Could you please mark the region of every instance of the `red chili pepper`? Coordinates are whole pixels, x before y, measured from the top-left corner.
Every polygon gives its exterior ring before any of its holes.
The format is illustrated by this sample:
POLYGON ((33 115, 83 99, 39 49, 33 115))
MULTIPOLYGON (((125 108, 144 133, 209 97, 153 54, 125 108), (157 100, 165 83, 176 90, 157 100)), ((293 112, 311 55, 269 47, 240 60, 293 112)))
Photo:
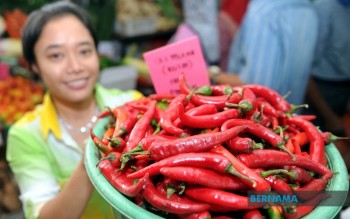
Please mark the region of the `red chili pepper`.
MULTIPOLYGON (((205 86, 205 89, 209 91, 205 92, 208 94, 210 91, 210 95, 217 96, 229 95, 233 93, 233 90, 231 86, 230 85, 226 85, 223 84, 219 85, 215 85, 205 86)), ((181 93, 184 94, 188 95, 188 94, 192 93, 195 88, 191 88, 188 84, 186 80, 185 76, 182 72, 179 76, 179 88, 181 93)), ((200 94, 202 93, 200 92, 198 93, 200 94)), ((195 92, 197 93, 199 92, 195 92)))
POLYGON ((112 126, 110 127, 105 131, 101 140, 105 145, 108 145, 109 143, 109 138, 110 140, 114 132, 114 127, 112 126))
POLYGON ((152 100, 160 101, 167 100, 171 100, 176 97, 174 96, 176 95, 170 94, 151 94, 146 97, 152 100))
POLYGON ((178 106, 178 112, 181 123, 189 127, 194 128, 200 128, 204 129, 209 128, 213 128, 221 126, 226 120, 239 117, 240 113, 237 109, 230 109, 212 114, 207 115, 191 116, 185 113, 183 104, 179 103, 178 106))
POLYGON ((189 214, 181 215, 177 216, 181 219, 210 219, 212 218, 210 212, 208 211, 204 211, 202 212, 189 214))
POLYGON ((223 156, 227 158, 232 164, 235 167, 236 171, 245 176, 249 178, 255 182, 252 185, 250 181, 246 181, 243 177, 241 179, 244 183, 252 188, 257 191, 270 191, 271 188, 269 184, 259 175, 251 169, 248 167, 235 156, 232 154, 225 148, 221 145, 216 145, 218 146, 213 147, 210 151, 223 156))
POLYGON ((187 102, 185 108, 185 110, 186 112, 196 107, 195 105, 190 102, 187 102))
POLYGON ((261 108, 260 111, 256 110, 256 112, 252 115, 248 117, 247 117, 244 119, 250 120, 256 123, 258 123, 266 127, 271 127, 272 131, 273 130, 277 127, 278 123, 277 118, 269 115, 264 114, 261 108))
POLYGON ((295 154, 300 155, 302 154, 301 148, 300 144, 293 139, 291 140, 294 147, 295 154))
POLYGON ((254 84, 248 84, 243 86, 250 88, 256 95, 256 96, 265 98, 273 107, 284 112, 287 112, 291 110, 291 105, 278 93, 274 90, 262 85, 254 84))
MULTIPOLYGON (((287 141, 286 145, 285 145, 287 150, 291 152, 291 153, 295 153, 295 148, 291 138, 290 137, 287 141)), ((297 152, 296 154, 298 154, 297 152)))
POLYGON ((323 139, 325 145, 326 143, 326 145, 332 143, 337 140, 347 140, 350 138, 348 137, 340 137, 335 135, 330 132, 321 132, 321 135, 323 139))
POLYGON ((242 98, 242 96, 236 92, 235 93, 231 93, 227 95, 213 96, 207 96, 203 95, 193 94, 187 83, 185 79, 184 74, 180 74, 179 79, 179 85, 180 91, 182 94, 189 95, 190 99, 190 100, 193 104, 198 106, 200 105, 207 104, 211 104, 216 106, 218 110, 223 110, 226 106, 226 102, 233 103, 238 103, 242 98))
POLYGON ((132 169, 136 171, 137 170, 142 169, 149 165, 149 160, 143 159, 139 159, 131 166, 132 168, 132 169))
MULTIPOLYGON (((228 216, 224 215, 216 215, 218 216, 214 215, 214 216, 210 218, 212 219, 235 219, 235 217, 228 216)), ((215 212, 225 212, 224 210, 222 211, 218 210, 215 212)), ((215 211, 218 207, 215 206, 215 211)), ((221 209, 224 209, 222 206, 221 209)), ((228 211, 230 210, 226 210, 226 212, 228 211)), ((211 208, 209 209, 212 209, 212 205, 211 208)))
POLYGON ((166 212, 177 214, 185 214, 196 213, 205 211, 209 209, 209 205, 204 203, 195 203, 190 204, 187 202, 174 201, 163 196, 157 191, 155 187, 151 181, 148 181, 143 191, 143 195, 147 202, 151 204, 153 206, 157 208, 166 212))
POLYGON ((299 206, 284 206, 283 209, 283 214, 286 219, 299 219, 310 213, 310 212, 314 210, 317 205, 319 205, 320 202, 326 198, 327 198, 325 194, 318 194, 310 200, 306 202, 299 206))
POLYGON ((257 149, 263 149, 263 145, 260 143, 255 143, 253 139, 246 137, 240 137, 238 136, 226 142, 226 145, 230 151, 234 154, 245 153, 249 153, 257 149))
POLYGON ((215 96, 224 95, 228 95, 234 92, 233 91, 233 90, 231 86, 226 84, 221 84, 219 85, 211 85, 210 87, 212 91, 212 95, 215 96))
POLYGON ((145 137, 152 135, 153 135, 154 131, 155 133, 155 128, 154 128, 152 123, 154 122, 151 120, 151 124, 148 128, 145 134, 145 137))
POLYGON ((124 139, 122 137, 118 136, 112 139, 108 139, 109 143, 109 146, 112 147, 113 151, 120 152, 122 152, 124 149, 126 145, 126 143, 124 139))
POLYGON ((120 159, 122 154, 119 152, 111 151, 113 152, 111 152, 105 157, 100 160, 101 161, 107 159, 110 161, 112 166, 116 168, 120 168, 121 164, 120 159))
POLYGON ((185 186, 181 183, 175 180, 166 177, 162 180, 156 183, 156 190, 163 196, 173 200, 176 201, 186 202, 193 203, 193 200, 190 199, 186 196, 182 194, 185 186), (181 195, 177 195, 180 194, 181 192, 181 195))
POLYGON ((293 115, 293 117, 295 117, 306 120, 310 121, 316 119, 316 116, 314 115, 293 115))
MULTIPOLYGON (((299 219, 308 214, 315 209, 315 208, 317 204, 314 206, 299 206, 295 207, 295 209, 288 213, 286 211, 282 211, 284 212, 283 214, 285 219, 299 219)), ((289 207, 290 209, 290 206, 289 207)))
POLYGON ((270 149, 265 149, 261 150, 256 150, 249 154, 240 154, 236 157, 240 160, 246 165, 251 168, 261 168, 273 166, 296 166, 310 170, 315 172, 323 176, 322 178, 327 180, 331 178, 333 174, 328 167, 317 162, 300 155, 295 155, 295 160, 291 159, 291 157, 287 154, 276 150, 270 149))
POLYGON ((327 162, 325 152, 324 142, 320 133, 316 127, 310 122, 306 120, 296 117, 291 117, 287 118, 287 123, 293 124, 299 127, 307 134, 310 144, 309 148, 311 159, 324 165, 326 165, 327 162))
POLYGON ((257 108, 260 109, 262 108, 263 109, 263 113, 269 115, 273 116, 274 117, 278 117, 278 114, 275 108, 268 102, 263 98, 259 97, 257 97, 255 101, 256 101, 257 108))
POLYGON ((224 131, 230 128, 238 126, 242 126, 243 125, 248 127, 245 131, 249 131, 248 132, 269 142, 272 146, 277 147, 283 146, 285 142, 284 143, 284 139, 280 136, 276 134, 269 129, 253 121, 244 119, 231 119, 227 121, 221 126, 221 130, 224 131))
POLYGON ((172 100, 165 111, 161 114, 161 117, 159 123, 162 128, 162 129, 171 134, 175 135, 179 135, 184 132, 183 131, 183 130, 177 127, 173 124, 173 122, 177 117, 178 119, 178 107, 179 107, 178 103, 180 103, 184 104, 186 100, 186 96, 184 95, 179 95, 172 99, 172 100))
POLYGON ((271 120, 271 126, 272 130, 276 130, 279 125, 279 122, 277 117, 270 116, 271 120))
MULTIPOLYGON (((172 187, 171 191, 174 191, 173 187, 177 185, 173 184, 170 186, 168 185, 172 183, 169 179, 165 178, 162 182, 157 183, 156 188, 157 191, 165 198, 165 197, 173 201, 179 202, 186 203, 191 205, 195 203, 199 203, 192 200, 187 197, 188 196, 182 195, 177 195, 176 193, 170 192, 169 187, 172 187)), ((185 219, 210 219, 211 215, 209 211, 207 210, 205 211, 187 214, 176 214, 178 218, 185 219)))
POLYGON ((195 152, 202 152, 208 150, 214 146, 222 143, 228 140, 237 136, 241 132, 247 128, 244 126, 238 126, 226 130, 221 132, 213 133, 205 133, 172 140, 168 141, 154 142, 150 145, 149 150, 150 158, 154 160, 159 160, 175 155, 182 153, 195 152))
MULTIPOLYGON (((292 192, 292 190, 288 183, 285 180, 281 179, 279 176, 273 175, 276 174, 283 171, 282 170, 278 170, 278 172, 276 171, 277 173, 273 172, 268 171, 270 170, 265 171, 265 170, 261 168, 258 168, 254 170, 269 183, 272 189, 273 190, 279 192, 292 192)), ((287 172, 287 170, 283 170, 286 172, 287 172)))
POLYGON ((177 139, 177 137, 173 136, 166 135, 162 134, 158 134, 156 135, 152 135, 146 136, 141 140, 137 146, 127 152, 124 152, 122 156, 123 163, 127 162, 129 161, 131 157, 129 156, 134 155, 135 155, 134 158, 137 159, 143 159, 150 160, 149 155, 149 154, 147 151, 149 147, 153 142, 158 141, 167 141, 177 139))
POLYGON ((279 207, 281 206, 269 206, 267 210, 267 211, 269 218, 270 219, 282 219, 282 213, 281 215, 282 210, 279 210, 279 207))
POLYGON ((300 132, 291 137, 293 145, 294 143, 298 143, 301 147, 309 143, 309 140, 307 134, 304 132, 300 132))
POLYGON ((315 192, 319 191, 323 191, 327 185, 328 181, 326 179, 320 178, 314 178, 306 184, 302 186, 295 189, 295 191, 315 191, 315 192))
POLYGON ((290 170, 280 169, 268 170, 262 173, 262 174, 266 175, 277 174, 282 174, 287 176, 289 180, 290 180, 293 182, 297 182, 303 184, 310 182, 312 179, 313 181, 313 174, 310 172, 302 168, 296 167, 294 167, 290 170))
POLYGON ((112 153, 112 148, 107 145, 109 144, 105 144, 100 138, 95 135, 92 129, 90 131, 90 136, 94 143, 94 144, 100 152, 101 152, 105 155, 108 155, 111 151, 112 153))
POLYGON ((126 149, 125 147, 124 152, 127 152, 137 146, 139 142, 143 139, 147 131, 153 117, 155 110, 156 103, 157 102, 153 101, 149 104, 148 109, 144 114, 136 123, 133 129, 131 130, 129 138, 126 144, 126 149))
POLYGON ((154 115, 154 119, 159 123, 160 120, 163 115, 161 114, 163 114, 163 110, 157 106, 156 106, 154 115))
MULTIPOLYGON (((219 206, 212 204, 211 203, 209 211, 212 212, 217 212, 222 214, 224 212, 231 212, 232 210, 232 209, 227 207, 219 206)), ((222 216, 213 216, 212 219, 214 218, 217 219, 232 219, 232 217, 226 216, 220 215, 222 216)))
POLYGON ((212 170, 207 169, 203 168, 186 166, 180 166, 178 167, 163 167, 160 169, 160 173, 169 178, 189 183, 201 185, 213 188, 222 189, 235 190, 244 189, 247 187, 239 180, 231 175, 219 173, 212 170))
POLYGON ((192 116, 196 116, 210 114, 216 113, 218 112, 217 108, 213 105, 209 104, 203 104, 205 105, 195 106, 194 108, 187 110, 185 109, 187 115, 192 116))
POLYGON ((111 115, 114 116, 111 109, 108 107, 105 109, 97 115, 98 120, 99 119, 104 118, 111 115))
POLYGON ((113 114, 115 118, 114 132, 112 136, 112 138, 118 137, 124 133, 122 130, 121 132, 122 124, 127 118, 127 115, 125 107, 115 107, 113 110, 113 114))
POLYGON ((221 206, 227 208, 231 208, 232 210, 255 209, 260 207, 258 206, 249 206, 248 203, 248 197, 240 195, 222 190, 212 188, 204 187, 194 187, 190 188, 186 188, 185 190, 185 194, 191 198, 199 201, 208 203, 212 205, 221 206))
POLYGON ((141 160, 150 161, 149 156, 146 154, 141 154, 139 155, 135 155, 133 158, 137 160, 141 160))
POLYGON ((154 101, 148 98, 140 98, 142 99, 138 99, 127 102, 124 106, 133 108, 143 111, 148 108, 145 108, 145 106, 147 106, 150 102, 154 101))
POLYGON ((323 191, 324 191, 328 183, 328 181, 324 179, 320 178, 315 178, 303 186, 294 188, 295 193, 301 201, 302 200, 309 200, 322 193, 319 193, 323 191))
POLYGON ((235 166, 224 156, 217 154, 205 152, 200 152, 196 153, 185 153, 172 156, 153 163, 146 167, 128 175, 129 178, 135 179, 143 177, 145 174, 149 174, 149 177, 160 173, 160 169, 163 167, 186 166, 198 167, 211 169, 221 173, 229 173, 234 175, 242 179, 243 179, 251 185, 255 183, 250 179, 249 179, 238 172, 237 171, 235 166))
POLYGON ((204 85, 200 87, 196 87, 198 88, 194 89, 194 93, 207 96, 211 96, 212 94, 212 90, 210 86, 208 85, 204 85))
POLYGON ((191 93, 192 93, 192 91, 186 80, 184 72, 183 74, 182 72, 179 76, 179 89, 182 95, 183 94, 187 95, 191 93))
MULTIPOLYGON (((218 112, 216 107, 214 105, 208 104, 202 104, 204 105, 196 106, 188 110, 187 111, 185 107, 185 113, 189 116, 195 116, 204 115, 213 114, 218 112)), ((182 127, 183 125, 179 117, 174 121, 174 125, 177 127, 182 127)), ((189 105, 188 103, 187 106, 189 105)))
POLYGON ((229 106, 238 107, 238 108, 244 115, 244 116, 248 117, 255 113, 256 108, 257 110, 256 100, 256 96, 252 90, 246 87, 243 87, 242 94, 242 100, 237 104, 235 104, 227 103, 226 106, 231 107, 229 106))
POLYGON ((286 130, 288 133, 293 134, 297 134, 302 131, 300 131, 300 130, 293 126, 287 125, 286 128, 287 126, 286 130))
POLYGON ((247 127, 246 131, 258 137, 263 139, 269 143, 273 146, 284 150, 290 153, 284 146, 285 142, 283 138, 264 126, 253 121, 244 119, 229 119, 231 120, 227 120, 221 127, 222 132, 223 131, 229 128, 237 126, 247 126, 247 127))
POLYGON ((122 158, 122 166, 124 167, 127 162, 132 158, 131 156, 136 159, 150 160, 149 155, 149 153, 147 151, 149 147, 153 142, 158 141, 167 141, 177 139, 177 137, 173 136, 166 135, 162 134, 158 134, 156 135, 152 135, 146 136, 141 140, 137 146, 132 149, 128 151, 123 153, 122 158))
POLYGON ((263 219, 265 218, 259 210, 255 209, 253 210, 248 210, 248 211, 244 213, 243 219, 263 219))
POLYGON ((119 112, 118 110, 118 116, 116 122, 115 128, 115 132, 113 135, 113 137, 120 136, 130 132, 138 120, 138 115, 139 111, 132 108, 128 106, 124 106, 119 112))
POLYGON ((144 208, 145 203, 142 193, 138 193, 133 199, 134 203, 140 207, 144 208))
POLYGON ((197 105, 210 104, 215 105, 218 110, 223 110, 226 106, 227 103, 237 104, 242 98, 242 96, 238 93, 233 93, 229 95, 217 96, 212 96, 196 95, 196 94, 191 96, 190 100, 194 105, 199 106, 197 105))
POLYGON ((141 115, 148 110, 148 107, 149 103, 147 104, 143 104, 135 102, 131 103, 133 104, 124 105, 126 106, 134 109, 138 111, 139 113, 139 115, 141 115))
POLYGON ((288 183, 282 179, 274 175, 270 175, 270 176, 265 177, 265 180, 269 182, 272 189, 278 192, 281 191, 283 192, 292 191, 292 190, 288 183))
POLYGON ((153 142, 160 141, 169 141, 177 139, 178 138, 174 136, 164 135, 159 134, 157 135, 151 135, 146 137, 141 140, 139 144, 142 148, 144 151, 148 150, 150 146, 153 142))
POLYGON ((126 176, 126 174, 122 171, 115 171, 117 170, 112 164, 110 160, 106 159, 107 160, 102 160, 98 163, 98 167, 101 172, 110 183, 121 193, 127 196, 132 197, 136 196, 143 188, 149 180, 148 174, 146 174, 142 179, 141 177, 135 185, 134 181, 126 176))
POLYGON ((302 156, 306 157, 311 159, 310 155, 308 153, 304 151, 302 151, 302 156))

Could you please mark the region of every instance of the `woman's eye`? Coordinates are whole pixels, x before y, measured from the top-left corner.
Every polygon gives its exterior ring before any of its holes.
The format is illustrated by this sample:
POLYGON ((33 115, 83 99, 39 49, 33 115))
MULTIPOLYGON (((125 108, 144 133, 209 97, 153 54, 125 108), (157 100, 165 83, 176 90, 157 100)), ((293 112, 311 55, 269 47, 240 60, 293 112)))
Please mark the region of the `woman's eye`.
POLYGON ((49 59, 54 60, 58 60, 62 58, 64 56, 60 53, 51 53, 53 54, 49 54, 48 58, 49 56, 49 59))
POLYGON ((90 49, 82 49, 81 51, 80 49, 80 54, 84 56, 87 56, 92 53, 92 50, 90 49))

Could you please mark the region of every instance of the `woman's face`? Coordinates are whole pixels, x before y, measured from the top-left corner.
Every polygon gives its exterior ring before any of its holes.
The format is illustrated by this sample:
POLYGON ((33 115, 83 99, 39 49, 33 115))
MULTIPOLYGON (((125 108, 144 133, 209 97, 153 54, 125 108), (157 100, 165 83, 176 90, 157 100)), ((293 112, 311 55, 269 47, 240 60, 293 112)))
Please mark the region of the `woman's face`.
POLYGON ((34 48, 37 63, 33 65, 33 68, 41 77, 54 98, 58 100, 71 103, 83 101, 91 98, 95 82, 98 78, 99 70, 99 64, 98 57, 93 39, 88 30, 75 16, 71 15, 56 18, 48 22, 45 26, 34 48))

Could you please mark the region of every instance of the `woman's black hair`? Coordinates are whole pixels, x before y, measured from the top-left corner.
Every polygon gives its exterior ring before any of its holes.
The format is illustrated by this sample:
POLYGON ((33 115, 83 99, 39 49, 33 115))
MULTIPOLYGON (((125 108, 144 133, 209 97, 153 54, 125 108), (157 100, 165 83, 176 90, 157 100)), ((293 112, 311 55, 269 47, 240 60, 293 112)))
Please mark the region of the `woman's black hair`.
POLYGON ((88 30, 92 37, 96 48, 97 46, 97 36, 94 29, 89 17, 88 13, 74 3, 67 1, 60 1, 48 4, 39 9, 32 12, 29 16, 25 26, 22 31, 22 49, 24 57, 28 62, 30 67, 37 62, 35 57, 34 48, 41 34, 43 29, 47 23, 53 19, 64 16, 68 15, 72 15, 78 18, 88 30))

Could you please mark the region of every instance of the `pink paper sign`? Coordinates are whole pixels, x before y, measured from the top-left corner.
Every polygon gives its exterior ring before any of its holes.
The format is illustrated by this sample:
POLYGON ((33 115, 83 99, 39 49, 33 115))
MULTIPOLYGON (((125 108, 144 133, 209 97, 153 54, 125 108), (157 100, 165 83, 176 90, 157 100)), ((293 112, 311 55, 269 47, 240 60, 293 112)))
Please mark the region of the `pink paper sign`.
POLYGON ((197 86, 210 85, 207 69, 203 56, 199 40, 197 36, 194 36, 175 43, 164 46, 148 52, 144 53, 144 58, 147 64, 156 94, 179 94, 178 78, 181 73, 184 73, 186 80, 190 86, 197 86))

